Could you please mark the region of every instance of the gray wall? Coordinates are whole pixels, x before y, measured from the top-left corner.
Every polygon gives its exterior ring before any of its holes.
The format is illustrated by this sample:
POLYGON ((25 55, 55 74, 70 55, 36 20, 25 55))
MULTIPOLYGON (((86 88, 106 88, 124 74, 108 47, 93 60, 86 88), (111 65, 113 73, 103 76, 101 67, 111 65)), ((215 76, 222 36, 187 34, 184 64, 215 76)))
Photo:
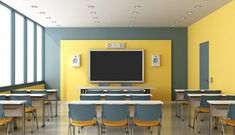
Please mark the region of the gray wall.
POLYGON ((45 31, 45 80, 47 88, 55 88, 60 89, 60 40, 172 40, 173 45, 172 46, 172 56, 173 60, 172 67, 172 90, 176 88, 187 88, 187 28, 46 28, 45 31))

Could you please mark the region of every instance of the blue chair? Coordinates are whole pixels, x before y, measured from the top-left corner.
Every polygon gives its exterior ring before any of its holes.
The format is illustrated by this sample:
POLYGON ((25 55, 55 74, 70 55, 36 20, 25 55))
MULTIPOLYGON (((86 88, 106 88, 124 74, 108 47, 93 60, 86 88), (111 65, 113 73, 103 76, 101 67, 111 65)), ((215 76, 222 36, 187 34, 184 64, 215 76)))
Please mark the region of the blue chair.
POLYGON ((222 96, 209 96, 203 95, 201 98, 200 105, 195 111, 194 115, 193 128, 195 127, 195 123, 197 120, 197 132, 200 133, 199 124, 200 114, 210 113, 209 112, 209 103, 206 101, 211 100, 221 100, 222 98, 222 96))
POLYGON ((23 96, 10 96, 10 100, 22 100, 26 101, 25 106, 25 113, 28 114, 32 114, 32 118, 31 116, 32 122, 32 128, 31 133, 35 132, 34 131, 34 124, 36 119, 36 123, 37 129, 39 129, 37 116, 37 112, 36 107, 35 109, 32 105, 32 102, 30 96, 25 96, 21 95, 23 96))
POLYGON ((100 90, 90 89, 86 91, 86 94, 103 94, 103 90, 100 90))
POLYGON ((80 100, 100 100, 101 98, 101 96, 99 95, 80 95, 80 100))
POLYGON ((228 118, 224 119, 221 119, 219 123, 220 126, 221 124, 220 129, 221 130, 222 130, 223 135, 225 135, 225 132, 224 127, 227 126, 231 126, 235 128, 235 104, 231 104, 229 107, 228 118))
POLYGON ((145 92, 145 90, 128 90, 127 93, 130 94, 144 94, 145 92))
POLYGON ((234 96, 232 95, 228 95, 227 97, 226 95, 226 100, 235 100, 235 94, 234 96))
POLYGON ((10 130, 11 130, 12 135, 14 134, 14 126, 12 118, 9 118, 5 117, 4 113, 3 106, 4 105, 0 104, 0 126, 7 126, 7 135, 8 135, 10 130))
POLYGON ((151 96, 149 95, 130 95, 130 100, 151 100, 151 96))
POLYGON ((105 95, 105 100, 125 100, 126 98, 126 96, 124 95, 107 95, 106 97, 105 95))
POLYGON ((207 94, 221 94, 221 90, 212 90, 214 91, 210 90, 205 90, 204 93, 207 94))
POLYGON ((5 96, 0 96, 0 100, 5 100, 6 99, 5 96))
POLYGON ((44 89, 34 89, 36 90, 31 90, 31 94, 45 94, 44 105, 49 107, 50 111, 50 115, 49 112, 48 110, 48 117, 47 121, 49 121, 49 116, 51 116, 52 119, 53 117, 52 104, 48 99, 48 94, 46 90, 44 89))
POLYGON ((182 121, 184 121, 184 106, 187 106, 189 103, 189 98, 188 94, 200 94, 201 92, 202 91, 198 90, 194 89, 196 90, 185 90, 184 95, 184 99, 182 101, 178 101, 180 106, 179 109, 179 113, 181 114, 178 114, 179 118, 181 118, 182 121))
POLYGON ((98 134, 100 134, 100 130, 96 115, 96 105, 94 104, 70 104, 68 105, 69 109, 69 135, 71 132, 71 127, 73 127, 73 135, 75 135, 75 127, 79 127, 79 133, 82 132, 82 127, 88 126, 92 126, 97 125, 98 127, 98 134))
MULTIPOLYGON (((134 134, 134 126, 140 126, 149 127, 149 130, 152 127, 158 127, 158 135, 162 134, 161 133, 161 127, 162 109, 162 105, 160 104, 147 104, 149 105, 143 104, 136 104, 135 107, 135 112, 133 120, 132 129, 132 134, 134 134)), ((150 130, 149 131, 150 133, 150 130)))
POLYGON ((124 91, 122 90, 108 90, 107 93, 110 94, 124 94, 124 91))
POLYGON ((27 94, 28 93, 27 90, 21 89, 16 90, 18 89, 14 90, 11 90, 11 93, 14 94, 27 94))
POLYGON ((105 133, 105 126, 109 126, 114 127, 124 126, 125 128, 126 133, 130 134, 129 129, 129 105, 127 104, 103 104, 102 107, 102 121, 101 130, 101 135, 102 135, 102 133, 105 133))

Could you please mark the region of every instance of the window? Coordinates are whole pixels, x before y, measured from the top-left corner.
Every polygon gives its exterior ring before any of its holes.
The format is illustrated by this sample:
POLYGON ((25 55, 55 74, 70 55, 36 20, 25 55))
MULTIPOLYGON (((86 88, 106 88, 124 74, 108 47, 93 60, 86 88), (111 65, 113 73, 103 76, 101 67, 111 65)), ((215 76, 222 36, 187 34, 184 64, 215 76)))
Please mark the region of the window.
POLYGON ((28 20, 27 21, 27 82, 29 83, 34 82, 34 23, 32 21, 28 20))
POLYGON ((42 26, 41 28, 38 24, 37 27, 37 81, 42 81, 42 61, 43 63, 42 58, 42 26))
POLYGON ((16 86, 18 84, 23 84, 24 82, 24 17, 18 14, 15 14, 15 82, 16 86))
POLYGON ((1 64, 0 69, 0 87, 4 86, 8 86, 11 85, 11 10, 5 7, 0 4, 0 40, 0 60, 1 64))

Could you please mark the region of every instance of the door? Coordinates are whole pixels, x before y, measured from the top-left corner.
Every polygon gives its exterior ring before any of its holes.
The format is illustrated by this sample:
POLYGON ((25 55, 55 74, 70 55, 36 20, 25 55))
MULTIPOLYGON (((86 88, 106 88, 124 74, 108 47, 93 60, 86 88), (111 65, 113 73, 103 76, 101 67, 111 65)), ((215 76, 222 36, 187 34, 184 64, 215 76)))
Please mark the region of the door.
POLYGON ((200 46, 200 89, 209 89, 209 42, 203 42, 205 43, 201 43, 200 46))

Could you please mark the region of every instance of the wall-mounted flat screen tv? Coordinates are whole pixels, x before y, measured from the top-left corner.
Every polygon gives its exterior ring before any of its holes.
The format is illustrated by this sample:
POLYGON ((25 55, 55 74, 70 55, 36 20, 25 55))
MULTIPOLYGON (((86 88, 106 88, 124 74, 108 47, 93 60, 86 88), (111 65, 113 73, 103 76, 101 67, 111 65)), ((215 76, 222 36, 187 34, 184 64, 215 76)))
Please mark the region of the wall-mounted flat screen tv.
POLYGON ((135 49, 131 50, 127 49, 119 50, 111 49, 113 50, 90 50, 89 55, 89 81, 92 82, 144 82, 144 50, 141 49, 137 50, 135 49))

